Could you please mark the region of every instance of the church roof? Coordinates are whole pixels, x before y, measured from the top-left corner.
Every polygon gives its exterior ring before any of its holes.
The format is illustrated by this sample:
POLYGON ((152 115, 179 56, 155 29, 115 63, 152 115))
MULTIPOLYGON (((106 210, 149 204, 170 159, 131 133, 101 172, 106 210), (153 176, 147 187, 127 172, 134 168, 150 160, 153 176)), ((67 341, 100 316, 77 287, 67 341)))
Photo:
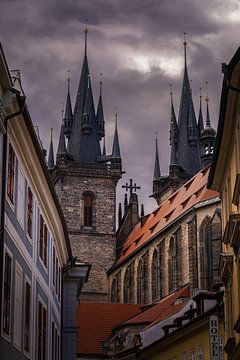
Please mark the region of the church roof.
POLYGON ((77 354, 94 355, 104 354, 102 343, 111 335, 113 326, 123 322, 139 313, 140 311, 140 305, 132 304, 101 303, 88 303, 82 302, 78 304, 77 313, 77 325, 79 328, 77 343, 77 354))
POLYGON ((113 268, 117 267, 121 263, 126 259, 153 239, 159 234, 168 228, 172 224, 198 204, 218 197, 218 192, 207 189, 207 183, 209 171, 209 166, 208 166, 199 172, 185 184, 169 197, 169 198, 162 202, 158 208, 148 215, 147 220, 145 221, 143 226, 141 226, 141 222, 138 222, 127 238, 120 255, 117 260, 113 268))

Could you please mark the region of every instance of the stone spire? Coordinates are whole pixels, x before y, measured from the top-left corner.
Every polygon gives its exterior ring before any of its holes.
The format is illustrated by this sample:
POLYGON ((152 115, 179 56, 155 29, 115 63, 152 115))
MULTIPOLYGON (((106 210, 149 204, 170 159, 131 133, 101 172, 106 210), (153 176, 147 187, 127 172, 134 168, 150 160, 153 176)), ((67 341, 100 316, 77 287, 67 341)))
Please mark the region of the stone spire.
POLYGON ((105 140, 105 136, 103 139, 103 145, 102 152, 102 156, 106 156, 106 149, 105 140))
POLYGON ((171 88, 170 95, 171 108, 170 125, 170 143, 171 149, 170 162, 170 166, 176 165, 178 164, 177 160, 177 156, 178 138, 178 127, 176 119, 175 112, 174 108, 173 101, 172 85, 170 83, 170 90, 171 88))
POLYGON ((71 103, 70 90, 70 70, 68 70, 68 80, 67 96, 65 108, 65 112, 64 116, 63 123, 64 134, 68 140, 69 140, 71 133, 72 126, 73 120, 72 107, 71 103))
POLYGON ((121 159, 120 149, 118 133, 118 128, 117 123, 118 117, 117 113, 117 109, 116 107, 115 120, 115 129, 113 145, 112 151, 112 155, 113 159, 121 159))
POLYGON ((178 129, 179 133, 179 139, 177 153, 177 159, 179 166, 183 168, 186 174, 195 174, 199 170, 200 156, 200 142, 196 119, 193 103, 192 96, 188 74, 187 65, 187 42, 185 36, 186 35, 184 32, 184 73, 183 80, 182 91, 179 110, 178 129))
POLYGON ((58 147, 57 154, 57 163, 58 161, 62 156, 66 154, 66 146, 64 132, 64 126, 63 109, 62 112, 62 122, 60 132, 58 147))
POLYGON ((85 37, 85 46, 84 57, 80 79, 77 94, 76 101, 74 109, 72 129, 68 147, 68 151, 72 159, 81 163, 96 163, 98 158, 101 154, 98 130, 95 113, 94 103, 91 84, 87 55, 87 41, 88 27, 86 22, 84 29, 85 37))
POLYGON ((48 158, 48 168, 49 170, 53 170, 54 166, 54 156, 53 145, 52 136, 53 130, 51 127, 51 133, 50 146, 48 158))
POLYGON ((104 137, 105 133, 105 125, 103 109, 102 96, 102 73, 99 75, 101 76, 100 83, 100 92, 98 104, 97 110, 97 114, 96 117, 98 129, 99 139, 101 139, 104 137))
POLYGON ((160 180, 161 176, 160 167, 159 159, 158 146, 157 134, 156 132, 155 147, 156 145, 155 152, 155 163, 154 168, 153 181, 157 181, 160 180))
POLYGON ((203 123, 202 108, 202 100, 201 87, 200 90, 200 105, 199 110, 198 125, 199 136, 201 136, 201 131, 202 131, 204 127, 203 123))

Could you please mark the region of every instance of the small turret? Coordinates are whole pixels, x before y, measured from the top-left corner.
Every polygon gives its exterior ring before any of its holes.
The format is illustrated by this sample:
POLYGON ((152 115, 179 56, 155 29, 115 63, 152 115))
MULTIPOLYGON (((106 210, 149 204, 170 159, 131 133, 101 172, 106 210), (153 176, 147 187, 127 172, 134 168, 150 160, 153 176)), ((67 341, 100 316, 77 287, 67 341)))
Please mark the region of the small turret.
POLYGON ((92 111, 93 104, 92 103, 92 97, 90 83, 90 74, 88 77, 88 84, 86 96, 86 100, 83 114, 82 123, 82 131, 84 135, 88 136, 91 132, 93 128, 93 124, 92 111))
POLYGON ((68 140, 69 140, 71 133, 72 126, 73 120, 72 108, 70 94, 70 78, 69 73, 70 75, 70 70, 68 70, 68 87, 66 104, 65 108, 65 112, 63 120, 63 126, 64 134, 68 140))
POLYGON ((99 103, 98 101, 97 113, 96 117, 98 130, 99 140, 101 140, 105 135, 105 125, 103 109, 102 96, 102 74, 101 72, 100 88, 99 103))
POLYGON ((178 127, 176 119, 175 112, 173 104, 173 100, 172 96, 173 96, 172 90, 172 86, 170 83, 170 90, 171 88, 170 95, 171 108, 170 123, 170 142, 171 150, 170 161, 170 165, 169 174, 171 171, 171 167, 177 165, 178 165, 177 156, 178 136, 178 127))
MULTIPOLYGON (((202 166, 203 168, 208 165, 211 161, 214 148, 215 140, 216 136, 216 132, 211 126, 210 116, 209 111, 209 98, 207 94, 205 98, 206 104, 206 125, 204 129, 202 130, 201 135, 201 160, 202 166)), ((208 83, 206 81, 206 88, 208 83)))
POLYGON ((53 130, 51 127, 51 133, 50 146, 48 158, 48 168, 49 170, 53 170, 54 166, 54 156, 53 145, 52 136, 53 130))
POLYGON ((59 140, 57 153, 56 156, 56 161, 57 165, 58 165, 62 164, 64 159, 66 158, 67 154, 66 149, 66 145, 64 133, 64 124, 63 113, 63 109, 62 112, 62 122, 60 130, 59 140))
POLYGON ((113 145, 112 150, 111 168, 114 169, 122 171, 121 170, 121 157, 119 141, 118 132, 118 120, 117 109, 116 107, 115 120, 115 129, 113 145))

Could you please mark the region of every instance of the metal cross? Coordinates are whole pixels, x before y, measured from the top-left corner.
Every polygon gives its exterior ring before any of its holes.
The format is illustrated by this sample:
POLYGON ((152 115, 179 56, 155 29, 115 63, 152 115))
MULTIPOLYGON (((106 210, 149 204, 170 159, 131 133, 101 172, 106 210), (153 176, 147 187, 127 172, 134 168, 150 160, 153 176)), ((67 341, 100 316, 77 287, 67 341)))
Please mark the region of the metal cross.
POLYGON ((132 195, 134 190, 136 193, 136 190, 141 188, 141 187, 136 185, 136 183, 133 184, 133 179, 130 179, 129 182, 131 184, 126 183, 126 185, 121 185, 123 186, 121 187, 126 189, 126 191, 130 190, 130 195, 132 195))

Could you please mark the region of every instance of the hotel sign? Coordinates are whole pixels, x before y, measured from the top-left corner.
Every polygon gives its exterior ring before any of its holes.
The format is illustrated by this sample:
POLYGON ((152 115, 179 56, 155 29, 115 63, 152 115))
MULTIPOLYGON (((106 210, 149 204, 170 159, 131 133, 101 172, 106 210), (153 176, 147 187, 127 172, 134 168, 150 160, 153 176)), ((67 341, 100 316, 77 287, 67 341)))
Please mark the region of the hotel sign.
POLYGON ((218 318, 216 315, 212 315, 209 319, 209 327, 210 345, 210 360, 218 360, 219 358, 219 346, 218 327, 218 318))

